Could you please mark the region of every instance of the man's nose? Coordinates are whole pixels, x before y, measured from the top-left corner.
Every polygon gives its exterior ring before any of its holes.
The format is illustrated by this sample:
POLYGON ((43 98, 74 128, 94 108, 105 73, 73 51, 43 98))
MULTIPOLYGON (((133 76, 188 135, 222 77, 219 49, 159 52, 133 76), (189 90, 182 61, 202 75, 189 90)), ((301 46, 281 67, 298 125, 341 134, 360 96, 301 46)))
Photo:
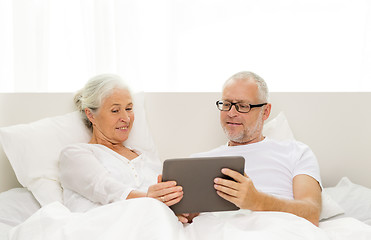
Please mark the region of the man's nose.
POLYGON ((230 110, 228 112, 228 116, 233 117, 231 116, 236 116, 239 112, 237 110, 237 106, 236 105, 232 105, 230 110))

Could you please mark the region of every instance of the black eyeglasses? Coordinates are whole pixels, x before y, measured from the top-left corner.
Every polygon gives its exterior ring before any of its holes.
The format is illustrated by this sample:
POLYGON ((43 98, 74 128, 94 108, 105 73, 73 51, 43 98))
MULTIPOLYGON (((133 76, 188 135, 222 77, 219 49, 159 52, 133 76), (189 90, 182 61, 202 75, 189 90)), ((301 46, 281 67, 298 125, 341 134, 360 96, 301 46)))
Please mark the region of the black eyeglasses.
POLYGON ((216 102, 217 108, 221 111, 230 111, 233 105, 234 107, 235 105, 236 110, 241 113, 248 113, 252 108, 261 107, 267 104, 267 103, 258 104, 254 105, 246 103, 240 102, 234 103, 224 100, 220 100, 216 102))

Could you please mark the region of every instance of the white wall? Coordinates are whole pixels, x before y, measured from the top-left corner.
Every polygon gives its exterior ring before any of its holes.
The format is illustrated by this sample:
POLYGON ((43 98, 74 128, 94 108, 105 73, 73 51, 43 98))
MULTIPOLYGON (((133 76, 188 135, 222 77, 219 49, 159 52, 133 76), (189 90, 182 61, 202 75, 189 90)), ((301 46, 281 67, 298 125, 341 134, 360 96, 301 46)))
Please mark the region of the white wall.
MULTIPOLYGON (((276 116, 280 111, 284 111, 296 139, 305 143, 310 146, 318 158, 321 170, 322 179, 325 186, 333 186, 339 181, 341 177, 346 176, 356 183, 371 187, 371 176, 369 172, 371 168, 371 109, 367 106, 371 101, 371 93, 271 93, 272 109, 271 118, 276 116)), ((147 109, 149 123, 162 160, 172 157, 185 157, 195 152, 206 151, 227 142, 219 124, 219 113, 214 103, 220 98, 220 93, 148 93, 147 98, 147 109)))
MULTIPOLYGON (((371 93, 271 93, 272 117, 276 116, 281 110, 285 113, 296 138, 310 146, 318 158, 321 170, 321 174, 324 186, 333 186, 344 176, 348 177, 354 182, 371 188, 371 176, 369 172, 371 168, 371 124, 371 109, 367 106, 371 101, 371 93)), ((147 119, 155 142, 162 160, 172 157, 186 157, 195 152, 206 151, 227 142, 219 125, 218 111, 214 102, 219 99, 220 93, 146 93, 146 103, 147 119)), ((66 113, 73 110, 72 93, 18 93, 14 94, 0 94, 0 127, 21 123, 25 123, 49 116, 53 116, 66 113)), ((1 148, 0 151, 0 192, 18 185, 13 172, 1 148)))

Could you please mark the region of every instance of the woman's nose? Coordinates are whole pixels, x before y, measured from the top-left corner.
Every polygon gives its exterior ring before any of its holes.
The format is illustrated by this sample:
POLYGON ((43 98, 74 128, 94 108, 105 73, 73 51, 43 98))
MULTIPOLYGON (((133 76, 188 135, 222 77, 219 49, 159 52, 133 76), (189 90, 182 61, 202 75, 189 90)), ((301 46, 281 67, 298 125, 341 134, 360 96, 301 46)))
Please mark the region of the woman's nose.
POLYGON ((121 114, 121 119, 119 119, 123 122, 129 122, 130 121, 130 117, 129 114, 125 111, 124 110, 122 116, 121 114))

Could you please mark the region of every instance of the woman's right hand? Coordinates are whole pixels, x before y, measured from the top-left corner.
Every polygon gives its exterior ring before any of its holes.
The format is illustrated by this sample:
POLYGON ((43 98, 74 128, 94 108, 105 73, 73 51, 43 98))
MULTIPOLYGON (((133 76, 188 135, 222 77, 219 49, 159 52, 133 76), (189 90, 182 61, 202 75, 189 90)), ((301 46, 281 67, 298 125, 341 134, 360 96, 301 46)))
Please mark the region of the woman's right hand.
POLYGON ((149 197, 155 198, 164 203, 168 206, 171 206, 177 203, 182 199, 183 195, 183 190, 181 186, 177 186, 175 181, 172 181, 162 182, 162 175, 158 175, 158 183, 150 186, 148 189, 146 196, 149 197))
POLYGON ((190 213, 192 214, 186 213, 182 213, 184 214, 178 214, 177 216, 179 221, 183 223, 192 223, 194 218, 198 216, 200 214, 198 213, 190 213))

